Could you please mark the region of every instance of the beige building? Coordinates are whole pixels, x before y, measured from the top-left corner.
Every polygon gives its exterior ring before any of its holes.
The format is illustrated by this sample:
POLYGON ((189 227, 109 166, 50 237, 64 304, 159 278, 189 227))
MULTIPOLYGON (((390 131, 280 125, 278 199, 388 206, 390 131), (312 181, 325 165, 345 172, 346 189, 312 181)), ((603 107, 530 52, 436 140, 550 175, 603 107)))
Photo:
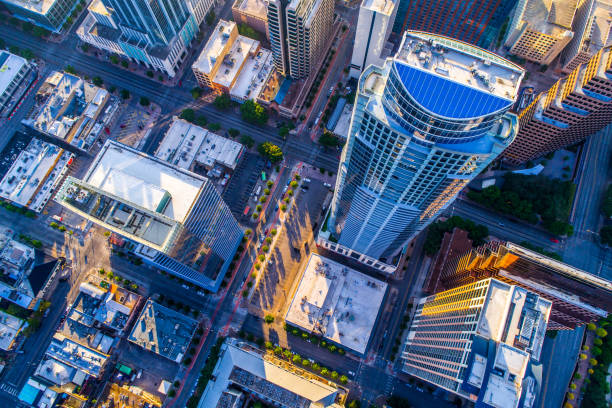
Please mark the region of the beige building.
POLYGON ((587 62, 602 48, 612 44, 612 37, 611 33, 612 25, 612 0, 581 0, 577 10, 573 25, 574 37, 566 47, 561 55, 561 62, 563 65, 563 71, 568 74, 575 69, 581 64, 587 62))
POLYGON ((504 45, 509 48, 511 54, 539 64, 546 65, 550 64, 573 38, 572 25, 576 11, 578 0, 520 0, 515 9, 504 45))
POLYGON ((334 0, 292 0, 287 4, 282 0, 271 0, 268 6, 268 32, 276 67, 279 72, 294 79, 307 78, 319 64, 324 57, 329 44, 332 40, 331 36, 333 31, 334 13, 334 0))
POLYGON ((229 93, 232 99, 240 103, 248 99, 257 99, 273 69, 272 59, 269 50, 261 49, 259 41, 243 36, 238 34, 237 24, 232 21, 220 20, 197 60, 192 65, 193 72, 198 82, 199 86, 212 88, 220 92, 229 93))
POLYGON ((235 21, 239 24, 244 24, 263 34, 268 35, 267 12, 268 4, 268 0, 236 0, 232 7, 232 14, 235 21))

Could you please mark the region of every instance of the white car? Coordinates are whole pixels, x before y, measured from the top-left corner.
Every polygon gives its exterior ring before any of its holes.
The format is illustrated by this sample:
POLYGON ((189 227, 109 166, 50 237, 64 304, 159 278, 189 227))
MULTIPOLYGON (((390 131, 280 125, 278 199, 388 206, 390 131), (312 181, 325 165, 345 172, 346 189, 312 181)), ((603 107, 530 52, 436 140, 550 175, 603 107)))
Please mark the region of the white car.
POLYGON ((307 183, 309 183, 312 181, 308 178, 304 178, 303 181, 307 183))
POLYGON ((180 285, 185 289, 189 290, 190 288, 188 285, 184 284, 180 285))
POLYGON ((332 184, 327 183, 323 183, 324 187, 329 188, 333 187, 330 185, 332 184))

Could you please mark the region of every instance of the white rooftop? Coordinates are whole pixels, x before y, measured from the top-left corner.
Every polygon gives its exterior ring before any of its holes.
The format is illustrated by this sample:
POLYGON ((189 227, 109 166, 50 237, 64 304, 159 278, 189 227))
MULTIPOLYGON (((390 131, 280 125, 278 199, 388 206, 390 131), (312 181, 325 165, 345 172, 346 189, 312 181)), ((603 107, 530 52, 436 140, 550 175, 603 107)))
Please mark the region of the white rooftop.
POLYGON ((22 150, 0 183, 0 196, 21 206, 28 207, 37 212, 41 211, 61 177, 67 169, 68 163, 73 156, 70 152, 65 151, 57 146, 43 141, 39 139, 33 138, 26 148, 22 150))
POLYGON ((273 59, 271 51, 261 48, 255 56, 247 58, 233 86, 230 91, 230 95, 234 98, 241 100, 256 99, 263 89, 274 67, 273 59))
POLYGON ((582 48, 578 51, 586 51, 592 54, 597 52, 604 47, 612 44, 612 0, 595 0, 585 28, 584 33, 576 33, 576 35, 583 34, 581 41, 582 48))
POLYGON ((241 0, 243 1, 238 1, 234 4, 234 8, 236 8, 242 12, 248 14, 256 16, 263 19, 267 19, 267 12, 268 2, 265 0, 241 0))
POLYGON ((197 70, 206 74, 210 74, 218 59, 222 58, 225 47, 230 40, 230 34, 233 30, 237 30, 235 21, 219 20, 219 22, 211 34, 200 54, 198 58, 194 63, 192 67, 197 70))
POLYGON ((390 16, 394 9, 395 1, 393 0, 363 0, 361 7, 367 9, 371 10, 375 12, 390 16))
POLYGON ((7 313, 3 311, 0 311, 0 349, 5 350, 9 350, 14 340, 24 325, 24 320, 7 313))
POLYGON ((262 354, 246 345, 235 344, 235 339, 230 339, 222 345, 221 355, 213 372, 213 378, 208 383, 200 401, 198 407, 203 408, 216 407, 220 397, 230 384, 230 378, 236 368, 246 371, 254 380, 247 384, 234 377, 232 382, 237 383, 242 387, 249 389, 249 385, 255 385, 255 391, 259 391, 258 382, 261 381, 262 388, 270 392, 266 397, 272 399, 284 396, 281 392, 275 392, 274 387, 265 387, 266 383, 274 385, 280 390, 286 390, 294 395, 287 394, 285 399, 280 401, 274 401, 284 407, 292 407, 303 406, 304 402, 311 402, 305 406, 321 408, 330 407, 340 407, 334 401, 339 390, 336 386, 325 382, 307 372, 295 368, 291 369, 285 368, 275 364, 271 361, 264 358, 262 354))
POLYGON ((457 83, 492 94, 505 99, 515 100, 519 89, 524 70, 519 66, 495 54, 463 42, 439 35, 413 31, 407 31, 404 35, 402 46, 395 56, 396 60, 443 78, 448 78, 457 83))
POLYGON ((27 64, 27 60, 21 57, 11 53, 7 51, 0 51, 0 61, 3 61, 0 67, 0 96, 4 93, 9 85, 13 80, 13 79, 19 72, 23 66, 27 64))
POLYGON ((155 157, 187 170, 192 170, 195 161, 210 170, 216 164, 220 164, 231 169, 235 168, 243 148, 242 144, 221 136, 181 119, 175 118, 155 153, 155 157))
POLYGON ((95 187, 133 203, 140 205, 154 212, 159 204, 159 199, 163 192, 169 194, 170 199, 163 212, 164 215, 179 222, 183 222, 195 200, 198 196, 205 179, 195 174, 116 142, 108 140, 96 157, 83 181, 95 187))
POLYGON ((365 353, 367 345, 387 288, 387 284, 326 258, 313 253, 310 257, 304 271, 299 284, 286 315, 287 322, 324 337, 336 343, 362 354, 365 353))
POLYGON ((223 60, 213 80, 217 84, 229 88, 232 86, 243 65, 247 59, 249 55, 254 53, 259 46, 259 41, 238 34, 228 53, 223 56, 223 60))
POLYGON ((15 6, 20 7, 35 13, 40 14, 46 14, 56 2, 61 0, 4 0, 5 2, 15 6))

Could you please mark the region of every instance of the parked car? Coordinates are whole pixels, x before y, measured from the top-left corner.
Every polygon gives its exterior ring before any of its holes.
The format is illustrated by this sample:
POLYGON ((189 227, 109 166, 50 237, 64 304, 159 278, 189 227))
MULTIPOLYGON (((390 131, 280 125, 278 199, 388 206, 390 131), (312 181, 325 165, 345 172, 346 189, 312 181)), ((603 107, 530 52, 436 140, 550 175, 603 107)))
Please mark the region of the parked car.
POLYGON ((333 187, 330 185, 332 184, 327 183, 323 183, 324 187, 329 188, 333 187))

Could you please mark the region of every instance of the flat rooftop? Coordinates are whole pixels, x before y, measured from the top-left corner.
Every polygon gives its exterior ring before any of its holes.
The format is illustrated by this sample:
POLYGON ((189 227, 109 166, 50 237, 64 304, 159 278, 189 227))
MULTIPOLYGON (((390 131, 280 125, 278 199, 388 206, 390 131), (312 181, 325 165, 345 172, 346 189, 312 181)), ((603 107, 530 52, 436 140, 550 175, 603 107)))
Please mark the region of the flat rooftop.
POLYGON ((391 15, 394 9, 395 5, 395 0, 363 0, 361 7, 379 13, 389 16, 391 15))
POLYGON ((462 119, 482 116, 505 109, 512 105, 516 99, 524 71, 521 67, 493 53, 477 47, 448 37, 416 31, 406 31, 400 48, 393 60, 393 65, 406 89, 414 99, 426 109, 439 116, 462 119), (446 103, 451 99, 471 101, 473 103, 457 104, 446 103))
POLYGON ((180 313, 156 303, 148 299, 128 338, 128 340, 136 344, 145 349, 177 362, 181 361, 185 353, 193 335, 198 325, 196 321, 180 313))
POLYGON ((387 288, 387 284, 336 262, 312 253, 304 270, 299 284, 286 315, 287 322, 324 337, 338 344, 362 354, 365 352, 387 288))
POLYGON ((57 333, 53 336, 51 343, 46 352, 48 356, 73 367, 95 377, 101 373, 102 368, 106 362, 108 355, 97 351, 76 342, 68 338, 61 334, 57 333))
POLYGON ((213 82, 227 88, 230 88, 236 79, 249 55, 254 54, 259 47, 259 41, 238 34, 230 49, 227 54, 223 55, 223 60, 213 80, 213 82))
POLYGON ((219 20, 219 22, 213 31, 197 59, 192 66, 195 69, 206 74, 210 74, 218 59, 222 57, 226 46, 230 39, 230 34, 233 30, 237 30, 236 23, 232 21, 223 20, 219 20))
POLYGON ((240 11, 246 14, 252 15, 262 19, 267 19, 267 12, 268 2, 265 0, 237 0, 234 4, 232 8, 240 11))
POLYGON ((271 51, 261 48, 255 56, 249 56, 244 63, 243 67, 230 91, 230 95, 235 98, 242 100, 251 99, 256 99, 263 90, 274 67, 273 57, 271 51))
POLYGON ((549 35, 555 38, 570 36, 572 35, 572 24, 577 8, 578 0, 528 0, 522 19, 528 23, 530 29, 549 35))
POLYGON ((30 208, 34 211, 40 212, 50 197, 54 188, 67 169, 69 163, 73 157, 72 153, 65 151, 57 146, 34 137, 23 151, 22 150, 4 177, 0 181, 0 196, 21 206, 30 208))
POLYGON ((249 392, 255 392, 285 407, 293 408, 328 407, 338 408, 342 406, 336 402, 346 392, 334 384, 307 371, 303 370, 288 363, 278 361, 247 345, 230 338, 222 345, 220 357, 214 369, 212 378, 208 383, 197 407, 202 408, 220 407, 220 401, 231 384, 249 392))
POLYGON ((0 349, 7 351, 11 348, 14 340, 23 327, 25 322, 21 319, 5 312, 0 310, 0 349))
POLYGON ((4 93, 9 85, 22 68, 27 64, 27 60, 21 57, 11 53, 7 51, 0 51, 0 96, 4 93))
POLYGON ((210 170, 217 163, 231 169, 235 169, 243 148, 242 144, 221 136, 181 119, 175 117, 170 127, 166 133, 156 152, 155 157, 184 169, 192 170, 195 161, 210 170))
POLYGON ((32 12, 40 14, 46 14, 49 10, 58 0, 2 0, 9 4, 26 9, 32 12))
POLYGON ((83 180, 94 187, 151 211, 160 213, 169 218, 179 222, 184 222, 205 181, 202 177, 172 165, 167 162, 148 155, 114 141, 108 140, 99 152, 83 180), (168 199, 167 203, 161 202, 168 199), (159 206, 164 206, 162 211, 159 206))
POLYGON ((604 47, 611 43, 612 29, 612 0, 600 0, 594 2, 592 12, 589 17, 589 21, 582 40, 582 44, 588 52, 594 54, 604 47))

